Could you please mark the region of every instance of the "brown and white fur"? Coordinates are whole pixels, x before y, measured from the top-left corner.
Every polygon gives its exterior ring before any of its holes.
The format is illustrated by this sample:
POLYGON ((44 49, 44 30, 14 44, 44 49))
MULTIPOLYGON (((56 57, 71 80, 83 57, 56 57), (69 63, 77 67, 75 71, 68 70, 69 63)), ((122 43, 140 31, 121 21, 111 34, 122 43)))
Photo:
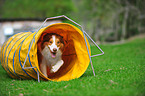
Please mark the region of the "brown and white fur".
POLYGON ((61 66, 63 65, 64 61, 62 59, 62 53, 64 46, 63 37, 57 34, 50 34, 48 35, 47 35, 43 38, 45 39, 43 43, 41 45, 41 51, 40 51, 42 55, 42 59, 40 63, 40 69, 43 74, 47 77, 48 77, 47 72, 47 66, 50 70, 50 73, 54 73, 58 71, 61 66))

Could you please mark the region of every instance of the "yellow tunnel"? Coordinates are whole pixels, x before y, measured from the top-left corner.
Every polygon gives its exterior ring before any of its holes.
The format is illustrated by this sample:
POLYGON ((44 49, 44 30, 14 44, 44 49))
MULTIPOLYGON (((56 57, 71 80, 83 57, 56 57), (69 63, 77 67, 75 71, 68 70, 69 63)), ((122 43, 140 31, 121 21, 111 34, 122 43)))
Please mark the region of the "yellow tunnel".
MULTIPOLYGON (((41 29, 36 33, 37 32, 22 32, 15 35, 9 38, 3 45, 1 49, 1 63, 3 67, 12 78, 19 79, 38 79, 37 74, 37 70, 38 70, 40 77, 41 80, 63 81, 67 81, 73 79, 78 78, 83 75, 83 74, 86 70, 88 66, 90 61, 89 57, 84 38, 83 33, 81 30, 74 26, 70 24, 66 23, 56 23, 41 29), (48 78, 42 74, 39 68, 37 50, 37 43, 43 32, 51 33, 55 33, 60 35, 63 36, 64 39, 66 43, 65 42, 65 46, 64 51, 62 55, 62 59, 64 60, 64 65, 55 73, 49 75, 48 78), (33 67, 35 68, 26 69, 22 68, 23 65, 27 56, 28 54, 28 57, 24 67, 33 67), (28 53, 28 52, 29 48, 30 50, 29 54, 28 53), (32 44, 31 50, 30 48, 31 44, 32 44)), ((90 46, 87 39, 87 44, 90 51, 90 46)))

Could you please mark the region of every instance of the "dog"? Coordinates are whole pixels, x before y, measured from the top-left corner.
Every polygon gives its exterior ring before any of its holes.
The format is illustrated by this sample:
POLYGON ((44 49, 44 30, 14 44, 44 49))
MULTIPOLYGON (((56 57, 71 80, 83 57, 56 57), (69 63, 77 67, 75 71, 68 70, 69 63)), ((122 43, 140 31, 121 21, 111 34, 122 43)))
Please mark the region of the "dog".
POLYGON ((53 73, 57 72, 64 63, 64 61, 62 59, 62 54, 64 47, 64 42, 63 37, 55 33, 49 33, 45 34, 42 38, 43 38, 42 41, 44 41, 39 44, 40 45, 40 49, 39 47, 38 50, 39 54, 38 54, 40 58, 39 57, 40 68, 41 72, 47 77, 48 77, 48 73, 47 75, 48 69, 47 71, 48 67, 50 71, 48 72, 53 73))

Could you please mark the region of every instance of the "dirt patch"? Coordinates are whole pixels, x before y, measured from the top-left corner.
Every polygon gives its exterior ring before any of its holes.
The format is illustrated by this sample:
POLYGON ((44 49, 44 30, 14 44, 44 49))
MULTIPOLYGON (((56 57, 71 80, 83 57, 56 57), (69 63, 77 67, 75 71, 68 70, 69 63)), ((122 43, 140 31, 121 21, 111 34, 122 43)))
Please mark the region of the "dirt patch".
MULTIPOLYGON (((109 44, 114 45, 121 44, 132 41, 136 39, 143 38, 145 38, 145 33, 141 33, 143 34, 136 35, 129 38, 125 40, 116 41, 112 42, 104 42, 101 44, 109 44)), ((98 44, 100 44, 100 42, 95 42, 98 44)))
POLYGON ((127 41, 131 41, 139 38, 145 38, 145 33, 144 33, 137 35, 129 38, 128 40, 127 38, 127 41))

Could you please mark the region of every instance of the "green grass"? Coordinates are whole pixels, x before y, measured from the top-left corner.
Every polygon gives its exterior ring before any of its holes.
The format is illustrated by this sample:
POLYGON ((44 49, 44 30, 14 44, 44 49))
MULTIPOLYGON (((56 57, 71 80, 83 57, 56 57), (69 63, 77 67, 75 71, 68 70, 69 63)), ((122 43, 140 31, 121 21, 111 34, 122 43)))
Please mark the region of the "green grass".
MULTIPOLYGON (((58 96, 56 95, 61 96, 59 95, 66 96, 145 96, 145 39, 137 39, 135 40, 124 44, 114 45, 101 45, 101 47, 105 53, 104 55, 96 57, 93 58, 93 63, 95 70, 96 76, 94 77, 90 65, 82 77, 73 80, 60 82, 45 81, 41 81, 39 84, 36 80, 15 80, 10 78, 1 66, 0 67, 0 96, 19 96, 17 95, 22 94, 25 96, 58 96)), ((95 51, 96 47, 92 46, 92 53, 95 54, 96 50, 95 51)))

